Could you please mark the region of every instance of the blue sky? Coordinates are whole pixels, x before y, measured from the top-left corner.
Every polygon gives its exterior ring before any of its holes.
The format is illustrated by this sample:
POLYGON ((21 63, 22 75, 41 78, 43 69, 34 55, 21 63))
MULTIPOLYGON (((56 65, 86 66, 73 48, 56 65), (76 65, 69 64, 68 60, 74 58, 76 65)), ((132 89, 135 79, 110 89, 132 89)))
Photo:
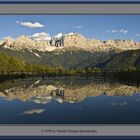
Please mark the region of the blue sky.
POLYGON ((93 38, 102 40, 115 39, 130 39, 130 38, 136 41, 140 41, 140 15, 0 15, 0 38, 6 37, 7 36, 11 36, 15 38, 21 35, 24 35, 31 36, 36 33, 48 33, 52 36, 53 36, 61 32, 64 33, 75 32, 83 34, 85 37, 89 38, 93 38))

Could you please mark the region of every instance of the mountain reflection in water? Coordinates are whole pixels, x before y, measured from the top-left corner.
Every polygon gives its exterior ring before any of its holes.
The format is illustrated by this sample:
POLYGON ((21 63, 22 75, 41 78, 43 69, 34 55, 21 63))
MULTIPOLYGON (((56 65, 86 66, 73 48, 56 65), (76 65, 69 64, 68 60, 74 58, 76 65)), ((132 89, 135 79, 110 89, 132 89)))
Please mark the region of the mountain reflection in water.
POLYGON ((131 123, 140 123, 140 113, 139 109, 140 105, 140 87, 133 85, 129 85, 121 83, 117 83, 112 81, 104 81, 103 79, 99 79, 73 78, 67 78, 69 79, 61 78, 56 79, 54 78, 49 78, 45 80, 39 79, 33 79, 9 81, 4 82, 0 84, 0 101, 2 105, 0 108, 2 116, 0 118, 0 123, 62 123, 128 123, 128 121, 131 123), (119 119, 119 116, 122 111, 122 119, 119 119), (132 114, 137 115, 137 118, 131 116, 132 114), (6 115, 12 116, 12 118, 8 118, 6 115), (68 115, 74 116, 72 117, 66 115, 68 115), (17 114, 22 114, 20 116, 17 114))

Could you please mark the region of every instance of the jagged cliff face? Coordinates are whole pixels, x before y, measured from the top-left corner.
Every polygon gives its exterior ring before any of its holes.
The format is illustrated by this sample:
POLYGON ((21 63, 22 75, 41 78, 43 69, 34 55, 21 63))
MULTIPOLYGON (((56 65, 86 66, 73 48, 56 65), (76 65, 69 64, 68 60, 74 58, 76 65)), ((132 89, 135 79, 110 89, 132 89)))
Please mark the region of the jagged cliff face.
POLYGON ((140 43, 135 42, 131 40, 114 40, 102 41, 94 39, 88 39, 83 36, 83 35, 75 33, 70 33, 68 34, 62 35, 58 37, 54 38, 53 38, 49 41, 44 41, 34 40, 28 37, 23 35, 15 39, 9 38, 5 40, 0 42, 0 45, 6 48, 14 49, 19 51, 22 50, 26 49, 33 50, 44 51, 42 52, 49 51, 54 51, 55 49, 59 49, 59 50, 70 47, 82 49, 89 51, 108 51, 111 49, 123 51, 125 50, 129 50, 140 49, 140 43))
POLYGON ((3 46, 4 48, 8 48, 13 50, 20 51, 26 49, 28 49, 30 51, 34 50, 43 51, 43 52, 46 51, 51 51, 55 49, 54 46, 49 47, 51 46, 50 45, 48 41, 39 41, 31 39, 28 37, 23 35, 23 36, 18 37, 17 39, 13 39, 9 38, 4 41, 3 42, 4 45, 3 46))
POLYGON ((68 47, 73 46, 81 48, 89 47, 87 46, 86 45, 86 39, 83 35, 77 34, 74 34, 70 35, 65 35, 64 38, 64 47, 68 47))
MULTIPOLYGON (((105 51, 109 51, 109 49, 119 49, 123 51, 124 50, 129 50, 129 49, 131 50, 140 48, 140 43, 135 42, 132 40, 115 40, 117 39, 112 40, 102 41, 95 39, 88 39, 83 36, 83 35, 75 33, 70 33, 72 34, 63 35, 61 38, 63 37, 63 43, 60 44, 64 44, 59 46, 68 47, 72 47, 70 46, 81 48, 87 50, 105 51)), ((62 41, 61 39, 60 42, 62 41)))
POLYGON ((86 39, 83 35, 79 34, 74 34, 70 35, 65 35, 64 38, 64 47, 68 47, 72 46, 80 48, 87 50, 94 51, 102 51, 119 50, 119 51, 132 50, 139 49, 140 47, 140 43, 137 43, 132 40, 114 40, 102 41, 94 39, 86 39))
POLYGON ((128 85, 117 83, 108 82, 98 81, 93 81, 89 83, 82 84, 74 84, 76 83, 71 84, 69 84, 73 82, 71 81, 66 82, 62 81, 57 81, 53 83, 49 82, 45 84, 40 84, 39 85, 40 81, 35 81, 37 82, 31 83, 27 88, 27 84, 25 81, 24 85, 22 82, 20 86, 15 86, 15 82, 12 87, 4 89, 0 91, 0 96, 8 100, 13 100, 18 99, 22 101, 32 101, 36 103, 40 103, 45 104, 49 102, 53 99, 54 99, 61 103, 64 102, 69 102, 71 103, 78 102, 82 101, 88 97, 105 96, 132 96, 136 93, 140 93, 140 87, 139 87, 128 85))
POLYGON ((111 58, 118 53, 129 50, 135 50, 140 49, 140 43, 132 41, 133 40, 112 40, 104 41, 93 39, 88 39, 83 36, 83 35, 75 33, 63 34, 62 33, 49 40, 44 41, 40 40, 35 40, 23 35, 15 39, 9 38, 0 42, 0 51, 5 51, 10 55, 22 58, 26 61, 30 63, 35 63, 40 64, 51 67, 62 67, 66 69, 78 69, 85 68, 89 66, 95 66, 97 65, 105 62, 111 58))

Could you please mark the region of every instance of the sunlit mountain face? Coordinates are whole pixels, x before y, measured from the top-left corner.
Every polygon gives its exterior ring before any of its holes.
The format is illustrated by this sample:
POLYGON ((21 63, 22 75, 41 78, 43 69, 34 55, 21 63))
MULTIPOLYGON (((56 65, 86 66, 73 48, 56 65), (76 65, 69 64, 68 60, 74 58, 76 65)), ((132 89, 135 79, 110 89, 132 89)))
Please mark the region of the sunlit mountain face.
POLYGON ((129 83, 125 84, 111 80, 105 80, 101 78, 75 78, 71 77, 67 78, 48 78, 43 80, 39 78, 22 80, 8 81, 0 84, 0 98, 2 105, 0 109, 2 109, 4 105, 3 115, 0 116, 1 123, 63 123, 126 123, 130 121, 129 123, 134 123, 139 122, 138 115, 139 117, 139 109, 134 107, 140 105, 140 87, 137 85, 129 83), (7 114, 16 118, 16 120, 10 119, 9 121, 8 117, 3 116, 7 114), (121 111, 122 113, 119 119, 117 117, 121 111), (103 121, 102 116, 105 112, 105 115, 103 121), (101 115, 98 119, 96 116, 100 114, 101 115), (131 115, 132 113, 136 114, 132 117, 131 115), (126 114, 128 119, 125 120, 126 114), (71 114, 73 118, 70 117, 70 113, 71 114), (77 117, 78 114, 82 114, 81 115, 77 117), (57 116, 59 118, 53 118, 57 116), (131 109, 135 108, 134 110, 131 109))

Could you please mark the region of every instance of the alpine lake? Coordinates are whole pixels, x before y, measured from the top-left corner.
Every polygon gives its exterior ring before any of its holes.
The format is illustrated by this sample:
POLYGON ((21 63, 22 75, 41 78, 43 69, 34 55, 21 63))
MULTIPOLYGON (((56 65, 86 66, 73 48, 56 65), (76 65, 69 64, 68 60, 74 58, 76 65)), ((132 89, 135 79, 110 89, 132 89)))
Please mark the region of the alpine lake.
POLYGON ((129 124, 136 124, 140 123, 140 85, 133 83, 126 83, 105 79, 102 77, 87 77, 89 78, 81 77, 47 77, 43 79, 41 78, 18 79, 14 80, 0 81, 0 124, 129 124))

